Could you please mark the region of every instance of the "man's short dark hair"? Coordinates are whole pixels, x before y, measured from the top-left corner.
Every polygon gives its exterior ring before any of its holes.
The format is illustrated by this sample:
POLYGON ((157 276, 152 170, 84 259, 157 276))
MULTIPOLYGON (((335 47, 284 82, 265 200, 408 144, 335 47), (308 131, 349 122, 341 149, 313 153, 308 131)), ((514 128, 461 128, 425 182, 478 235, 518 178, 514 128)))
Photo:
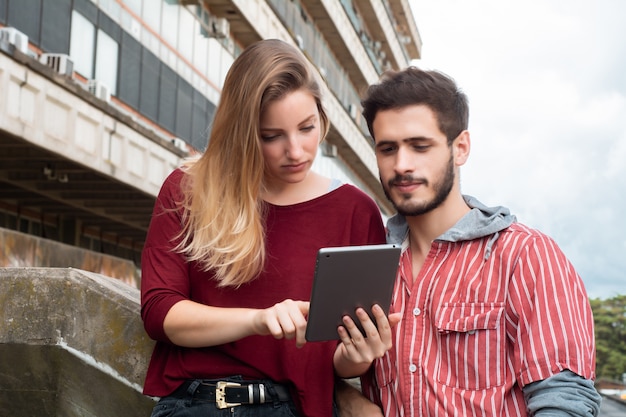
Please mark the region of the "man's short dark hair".
POLYGON ((367 123, 370 134, 374 137, 372 126, 374 119, 379 111, 400 108, 412 105, 426 105, 435 113, 440 130, 446 135, 449 145, 464 130, 468 128, 469 112, 468 100, 465 93, 460 90, 452 78, 439 71, 426 71, 411 66, 401 71, 389 71, 383 74, 379 83, 369 87, 361 103, 363 107, 363 115, 367 123))

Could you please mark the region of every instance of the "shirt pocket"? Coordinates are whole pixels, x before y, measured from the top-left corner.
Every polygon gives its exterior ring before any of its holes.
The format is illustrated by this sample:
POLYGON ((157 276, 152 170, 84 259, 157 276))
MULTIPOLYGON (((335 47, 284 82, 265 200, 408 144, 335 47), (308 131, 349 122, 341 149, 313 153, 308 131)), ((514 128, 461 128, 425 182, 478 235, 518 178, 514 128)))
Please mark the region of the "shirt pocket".
POLYGON ((504 303, 444 303, 437 312, 435 316, 435 325, 437 329, 437 355, 434 368, 436 380, 440 383, 455 388, 469 390, 479 390, 504 385, 507 366, 506 361, 506 335, 504 319, 504 303))

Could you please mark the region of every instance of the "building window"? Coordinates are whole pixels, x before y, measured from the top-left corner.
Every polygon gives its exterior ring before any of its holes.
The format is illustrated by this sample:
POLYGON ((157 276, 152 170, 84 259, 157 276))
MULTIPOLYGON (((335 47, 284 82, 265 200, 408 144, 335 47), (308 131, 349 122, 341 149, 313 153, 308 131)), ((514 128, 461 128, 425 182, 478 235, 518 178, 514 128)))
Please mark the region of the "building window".
POLYGON ((119 46, 117 42, 103 31, 99 29, 98 32, 96 58, 95 79, 99 80, 105 85, 110 88, 111 93, 117 95, 117 76, 119 49, 119 46))
POLYGON ((178 52, 189 62, 193 61, 194 41, 194 31, 200 29, 196 27, 197 23, 195 17, 185 8, 181 8, 179 17, 180 21, 178 25, 178 52))
POLYGON ((119 44, 114 39, 101 29, 96 29, 95 25, 78 12, 72 11, 72 18, 70 44, 70 54, 71 58, 74 63, 74 70, 87 79, 96 79, 101 82, 109 88, 112 94, 117 94, 117 78, 119 58, 119 44))
POLYGON ((73 11, 72 16, 70 43, 70 55, 74 65, 74 70, 86 78, 90 79, 93 77, 94 67, 95 31, 95 26, 80 13, 73 11))
POLYGON ((167 2, 163 3, 161 32, 160 33, 164 41, 168 43, 171 48, 176 48, 177 44, 178 30, 178 15, 180 10, 180 6, 175 2, 171 4, 167 2))

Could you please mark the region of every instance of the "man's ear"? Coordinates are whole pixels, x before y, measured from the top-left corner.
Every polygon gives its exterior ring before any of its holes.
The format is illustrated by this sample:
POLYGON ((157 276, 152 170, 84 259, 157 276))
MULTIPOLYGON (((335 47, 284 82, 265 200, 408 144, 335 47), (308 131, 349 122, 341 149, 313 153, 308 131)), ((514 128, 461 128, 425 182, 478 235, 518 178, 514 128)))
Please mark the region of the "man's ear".
POLYGON ((470 134, 468 130, 463 130, 455 139, 452 145, 453 148, 454 162, 456 166, 461 166, 465 164, 469 156, 470 152, 471 145, 470 134))

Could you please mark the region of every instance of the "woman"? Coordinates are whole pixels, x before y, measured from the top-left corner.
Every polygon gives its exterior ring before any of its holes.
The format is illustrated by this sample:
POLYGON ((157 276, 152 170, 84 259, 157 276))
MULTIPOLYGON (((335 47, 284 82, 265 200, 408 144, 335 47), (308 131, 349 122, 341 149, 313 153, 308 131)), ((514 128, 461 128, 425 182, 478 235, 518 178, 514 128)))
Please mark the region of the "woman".
POLYGON ((359 341, 360 352, 341 329, 344 342, 305 343, 306 318, 317 251, 320 247, 385 243, 384 230, 378 208, 371 198, 353 186, 343 185, 310 170, 319 144, 329 130, 329 122, 321 104, 320 89, 306 59, 297 49, 279 40, 263 40, 249 47, 236 59, 227 75, 206 152, 198 160, 190 161, 167 178, 157 199, 142 258, 142 315, 147 333, 156 341, 143 393, 162 398, 151 415, 226 416, 246 411, 247 415, 294 415, 327 417, 333 415, 333 392, 335 369, 355 369, 354 364, 372 362, 362 354, 380 355, 390 347, 390 340, 359 341))

